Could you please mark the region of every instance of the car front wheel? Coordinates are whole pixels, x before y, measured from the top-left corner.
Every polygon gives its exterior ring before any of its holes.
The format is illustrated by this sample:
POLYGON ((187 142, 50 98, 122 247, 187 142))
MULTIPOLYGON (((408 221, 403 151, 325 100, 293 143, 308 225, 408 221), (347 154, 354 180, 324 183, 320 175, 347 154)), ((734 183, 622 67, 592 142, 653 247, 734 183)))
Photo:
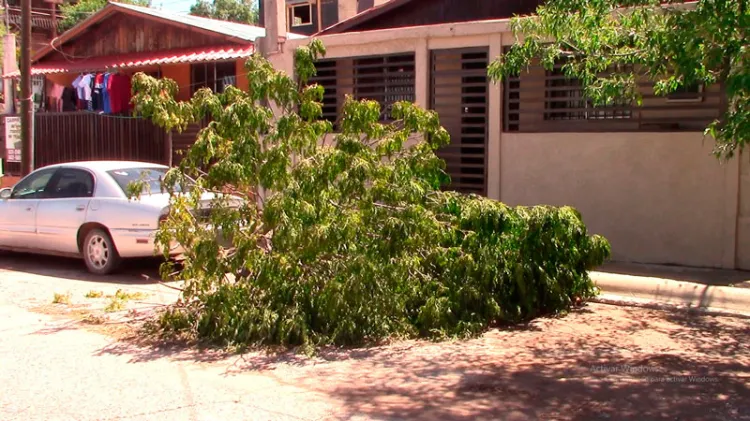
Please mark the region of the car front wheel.
POLYGON ((85 238, 83 248, 83 256, 88 269, 92 273, 99 275, 106 275, 114 272, 118 268, 121 261, 120 257, 109 234, 104 230, 96 228, 88 232, 85 238))

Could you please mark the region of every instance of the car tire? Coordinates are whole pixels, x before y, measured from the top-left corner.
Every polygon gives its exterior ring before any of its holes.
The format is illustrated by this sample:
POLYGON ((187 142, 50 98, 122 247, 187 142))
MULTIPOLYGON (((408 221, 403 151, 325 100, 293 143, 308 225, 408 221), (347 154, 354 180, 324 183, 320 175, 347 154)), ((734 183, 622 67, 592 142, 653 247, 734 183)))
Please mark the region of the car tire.
POLYGON ((117 251, 114 243, 110 235, 106 230, 96 228, 89 231, 85 237, 82 249, 83 257, 89 272, 98 275, 107 275, 112 273, 117 270, 121 262, 121 259, 117 251))

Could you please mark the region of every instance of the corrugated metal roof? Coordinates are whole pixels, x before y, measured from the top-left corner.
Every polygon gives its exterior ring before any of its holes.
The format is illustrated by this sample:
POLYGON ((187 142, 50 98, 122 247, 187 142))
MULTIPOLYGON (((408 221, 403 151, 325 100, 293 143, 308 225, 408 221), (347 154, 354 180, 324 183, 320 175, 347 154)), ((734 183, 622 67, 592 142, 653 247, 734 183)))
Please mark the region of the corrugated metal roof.
MULTIPOLYGON (((137 53, 113 56, 95 57, 77 61, 48 62, 32 66, 32 75, 38 75, 60 73, 72 73, 90 71, 99 71, 145 67, 159 65, 186 63, 195 63, 234 60, 251 56, 255 50, 254 45, 240 46, 211 47, 204 47, 167 51, 137 53)), ((19 72, 14 72, 2 76, 6 78, 19 76, 19 72)))
MULTIPOLYGON (((66 43, 81 36, 93 25, 100 24, 114 14, 119 13, 124 13, 176 26, 193 28, 204 33, 214 34, 223 39, 216 44, 222 44, 227 42, 248 43, 254 43, 260 37, 265 36, 265 29, 256 26, 194 16, 145 7, 136 6, 120 3, 109 2, 105 7, 62 34, 47 46, 39 50, 31 60, 37 62, 66 43)), ((287 33, 287 39, 303 39, 307 36, 291 33, 287 33)))
MULTIPOLYGON (((152 16, 158 18, 170 20, 178 23, 197 27, 224 35, 243 39, 249 41, 254 42, 257 38, 265 36, 265 28, 244 24, 207 18, 185 14, 171 12, 163 10, 120 3, 109 3, 113 6, 120 8, 127 9, 152 16)), ((306 36, 292 33, 288 33, 286 38, 293 39, 299 39, 306 38, 306 36)))

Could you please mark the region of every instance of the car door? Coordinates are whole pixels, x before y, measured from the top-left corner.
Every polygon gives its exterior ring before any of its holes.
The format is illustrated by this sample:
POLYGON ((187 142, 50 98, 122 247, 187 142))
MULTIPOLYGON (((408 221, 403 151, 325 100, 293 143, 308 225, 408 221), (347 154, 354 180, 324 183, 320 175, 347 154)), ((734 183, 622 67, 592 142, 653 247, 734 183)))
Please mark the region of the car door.
POLYGON ((47 195, 39 201, 36 219, 37 236, 42 249, 59 253, 72 254, 78 253, 78 247, 77 236, 79 228, 85 223, 90 201, 93 196, 95 185, 95 178, 92 173, 84 169, 63 167, 59 169, 50 183, 47 195))
POLYGON ((11 248, 35 249, 37 245, 36 230, 36 215, 39 202, 46 195, 48 185, 57 169, 51 168, 35 171, 20 181, 13 189, 10 198, 3 200, 0 204, 0 246, 11 248))

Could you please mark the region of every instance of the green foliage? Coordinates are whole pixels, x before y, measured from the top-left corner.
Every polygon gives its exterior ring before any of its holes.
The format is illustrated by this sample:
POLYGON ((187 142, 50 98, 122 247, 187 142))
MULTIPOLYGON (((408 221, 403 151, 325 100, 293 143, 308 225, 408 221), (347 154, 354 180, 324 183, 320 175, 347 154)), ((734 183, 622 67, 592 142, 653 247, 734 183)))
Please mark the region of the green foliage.
POLYGON ((258 9, 257 0, 198 0, 195 4, 190 7, 190 14, 192 15, 205 17, 222 20, 248 24, 258 24, 258 9))
POLYGON ((148 296, 146 294, 141 292, 131 293, 118 289, 114 295, 107 295, 108 300, 109 299, 108 303, 105 307, 105 312, 117 312, 125 310, 129 301, 134 300, 141 300, 146 298, 148 296))
POLYGON ((88 298, 93 299, 102 298, 104 295, 105 294, 101 291, 100 291, 91 290, 85 294, 85 297, 88 298))
POLYGON ((149 296, 145 293, 141 292, 137 292, 133 293, 125 291, 118 289, 114 295, 108 295, 107 298, 109 298, 125 302, 132 300, 141 300, 146 298, 149 296))
POLYGON ((537 16, 513 18, 511 27, 518 41, 504 57, 500 57, 490 66, 489 74, 495 81, 511 75, 517 75, 537 59, 549 70, 557 60, 565 62, 563 70, 568 77, 580 79, 587 95, 596 104, 608 104, 619 98, 631 98, 638 104, 641 100, 636 84, 639 79, 654 81, 654 94, 666 95, 686 86, 721 84, 725 92, 721 117, 709 126, 705 132, 716 140, 715 154, 722 158, 730 158, 750 142, 750 40, 748 36, 750 17, 746 0, 701 0, 695 3, 671 2, 662 5, 659 0, 629 0, 625 2, 610 0, 552 0, 537 8, 537 16))
POLYGON ((64 294, 58 293, 54 293, 52 303, 55 304, 64 304, 68 305, 71 304, 71 296, 70 292, 64 294))
MULTIPOLYGON (((313 61, 325 53, 319 40, 296 51, 296 80, 276 70, 263 58, 255 55, 247 63, 251 87, 247 93, 230 86, 222 94, 201 90, 188 102, 175 102, 176 84, 139 74, 134 79, 137 110, 165 129, 176 130, 207 116, 211 119, 177 169, 167 172, 164 188, 173 193, 188 175, 195 183, 187 194, 172 194, 169 214, 156 239, 165 251, 176 241, 187 250, 179 278, 186 279, 182 304, 161 315, 163 333, 191 333, 200 338, 228 345, 261 344, 299 344, 309 348, 325 344, 357 344, 393 337, 439 337, 475 335, 493 323, 517 321, 566 310, 574 299, 585 299, 596 293, 586 271, 606 259, 610 246, 600 237, 589 237, 577 211, 567 208, 511 208, 492 200, 439 190, 449 180, 434 150, 450 141, 436 114, 406 102, 393 106, 394 124, 379 123, 381 112, 378 102, 345 100, 337 135, 329 122, 320 120, 323 88, 305 83, 314 72, 313 61)), ((167 264, 162 270, 165 276, 175 270, 167 264)))
MULTIPOLYGON (((76 2, 67 2, 60 5, 60 11, 63 18, 59 24, 59 31, 66 31, 100 10, 107 5, 107 0, 79 0, 76 2)), ((151 3, 151 0, 116 0, 117 2, 149 7, 151 3)))
POLYGON ((114 297, 110 297, 108 302, 104 309, 104 311, 108 313, 117 312, 123 311, 126 307, 126 302, 118 299, 114 297))

